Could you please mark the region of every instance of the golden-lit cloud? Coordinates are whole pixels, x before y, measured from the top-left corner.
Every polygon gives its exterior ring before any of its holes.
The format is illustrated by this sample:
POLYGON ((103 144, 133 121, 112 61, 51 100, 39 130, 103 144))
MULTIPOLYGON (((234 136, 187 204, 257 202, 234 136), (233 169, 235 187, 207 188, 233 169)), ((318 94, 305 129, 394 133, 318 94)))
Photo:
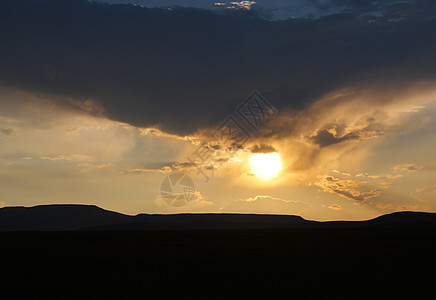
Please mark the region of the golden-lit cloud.
POLYGON ((234 200, 222 207, 221 210, 227 212, 252 213, 282 214, 284 213, 289 214, 297 214, 302 212, 310 207, 310 205, 306 203, 298 201, 287 200, 274 197, 267 195, 258 195, 246 199, 242 199, 234 200))
POLYGON ((299 172, 309 180, 323 171, 326 173, 340 164, 347 165, 362 163, 373 148, 380 144, 388 142, 396 137, 421 128, 430 122, 428 115, 423 115, 426 105, 436 104, 436 90, 433 83, 416 83, 404 89, 394 90, 398 87, 368 88, 352 88, 328 94, 302 111, 287 111, 272 119, 269 127, 264 129, 257 138, 260 142, 273 145, 279 151, 287 165, 287 169, 290 173, 299 172), (411 106, 415 109, 404 109, 411 106))
MULTIPOLYGON (((212 153, 214 158, 221 157, 228 157, 238 158, 244 162, 248 159, 247 153, 263 153, 278 152, 283 162, 283 175, 296 184, 307 185, 316 181, 318 176, 326 174, 339 168, 357 168, 366 162, 368 156, 376 147, 390 142, 397 137, 423 128, 432 121, 432 117, 428 115, 429 109, 433 109, 436 102, 436 90, 434 82, 418 82, 400 87, 395 85, 349 87, 329 93, 302 110, 284 110, 257 131, 253 133, 241 147, 234 149, 231 140, 215 141, 210 139, 215 129, 204 129, 197 132, 197 139, 202 140, 212 153)), ((417 166, 405 165, 397 167, 392 174, 386 176, 391 179, 398 178, 403 175, 397 174, 400 168, 409 168, 409 172, 417 166)), ((240 174, 250 174, 243 168, 238 167, 240 174)), ((233 168, 231 174, 239 174, 237 169, 233 168)), ((343 176, 352 176, 349 172, 343 172, 343 176)), ((373 178, 380 175, 369 175, 373 178)), ((281 178, 282 182, 287 178, 281 178)))
POLYGON ((360 202, 364 202, 369 199, 374 198, 380 195, 381 191, 376 189, 377 188, 367 186, 365 182, 359 182, 351 180, 345 179, 347 180, 337 178, 330 176, 320 176, 320 180, 314 183, 315 185, 319 187, 326 192, 335 194, 346 199, 355 201, 360 202))
POLYGON ((328 206, 328 208, 338 211, 341 211, 343 209, 341 205, 337 204, 333 204, 333 205, 328 206))
POLYGON ((197 142, 198 142, 196 137, 194 136, 184 135, 186 136, 181 136, 174 134, 167 133, 163 131, 156 128, 138 128, 139 131, 141 135, 147 136, 151 136, 168 138, 186 141, 197 142))
POLYGON ((171 172, 171 168, 166 166, 163 167, 158 169, 146 169, 136 168, 128 170, 129 173, 167 173, 171 172))

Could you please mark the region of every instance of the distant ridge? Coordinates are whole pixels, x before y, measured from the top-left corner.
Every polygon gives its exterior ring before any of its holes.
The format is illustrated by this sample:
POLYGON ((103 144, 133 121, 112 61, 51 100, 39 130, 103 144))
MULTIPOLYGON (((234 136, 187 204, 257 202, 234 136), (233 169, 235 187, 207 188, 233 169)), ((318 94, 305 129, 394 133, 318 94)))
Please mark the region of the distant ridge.
POLYGON ((396 212, 365 221, 334 221, 322 222, 306 220, 299 216, 289 215, 228 214, 175 214, 171 215, 143 214, 132 216, 106 210, 93 205, 56 204, 58 205, 44 205, 32 207, 5 207, 0 209, 0 231, 62 231, 85 230, 131 230, 194 229, 243 229, 294 228, 350 228, 374 226, 403 226, 436 224, 436 213, 416 212, 396 212))
POLYGON ((126 222, 133 217, 103 209, 93 205, 57 204, 56 204, 54 205, 43 205, 31 207, 5 207, 0 209, 0 231, 52 231, 75 230, 87 227, 108 224, 113 224, 126 222))

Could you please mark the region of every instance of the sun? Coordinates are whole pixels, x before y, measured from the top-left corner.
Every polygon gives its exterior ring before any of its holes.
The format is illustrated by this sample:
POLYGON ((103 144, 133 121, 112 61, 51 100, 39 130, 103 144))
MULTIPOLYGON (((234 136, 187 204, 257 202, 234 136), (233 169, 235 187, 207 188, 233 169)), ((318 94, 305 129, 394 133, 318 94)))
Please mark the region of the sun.
POLYGON ((281 169, 282 165, 279 154, 277 153, 270 153, 264 154, 261 153, 257 154, 253 154, 250 158, 251 168, 252 166, 251 174, 257 175, 266 178, 271 178, 276 176, 281 169))

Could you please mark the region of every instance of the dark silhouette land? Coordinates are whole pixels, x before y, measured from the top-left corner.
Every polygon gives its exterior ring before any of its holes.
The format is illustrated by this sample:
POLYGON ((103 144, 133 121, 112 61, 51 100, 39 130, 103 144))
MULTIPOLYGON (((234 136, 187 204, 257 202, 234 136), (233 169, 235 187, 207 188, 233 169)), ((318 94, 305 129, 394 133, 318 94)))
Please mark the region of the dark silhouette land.
POLYGON ((143 215, 129 216, 107 211, 94 206, 70 205, 51 205, 28 208, 0 208, 2 283, 1 299, 46 298, 66 299, 109 298, 123 299, 138 298, 167 299, 245 299, 249 298, 284 299, 431 299, 434 294, 434 279, 436 239, 436 213, 400 212, 361 222, 313 222, 294 216, 220 214, 143 215))
POLYGON ((275 228, 279 229, 290 228, 355 228, 377 226, 391 226, 436 224, 436 213, 414 212, 398 212, 378 217, 374 219, 363 221, 335 221, 321 222, 306 220, 299 216, 291 215, 229 214, 176 214, 170 215, 148 214, 140 214, 132 216, 105 210, 93 205, 42 205, 33 207, 6 207, 0 209, 0 231, 60 231, 83 230, 150 230, 165 229, 169 230, 194 229, 262 229, 275 228))

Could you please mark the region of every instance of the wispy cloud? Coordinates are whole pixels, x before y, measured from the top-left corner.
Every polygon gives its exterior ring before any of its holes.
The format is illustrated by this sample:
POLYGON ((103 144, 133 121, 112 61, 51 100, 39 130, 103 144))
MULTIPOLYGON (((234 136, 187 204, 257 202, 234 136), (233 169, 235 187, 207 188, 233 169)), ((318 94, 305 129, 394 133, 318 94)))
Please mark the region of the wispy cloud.
POLYGON ((135 168, 127 170, 128 173, 169 173, 171 172, 171 168, 166 166, 165 167, 153 169, 135 168))
POLYGON ((39 158, 45 160, 58 161, 93 161, 94 159, 92 156, 79 154, 75 154, 71 155, 63 155, 47 156, 43 156, 39 158))
POLYGON ((415 172, 417 171, 425 168, 424 166, 412 164, 404 164, 402 165, 398 165, 394 167, 394 171, 400 171, 411 172, 415 172))
POLYGON ((13 129, 9 128, 0 128, 0 133, 6 136, 8 136, 12 134, 13 133, 13 129))
POLYGON ((267 195, 258 195, 250 198, 234 200, 229 203, 220 209, 223 211, 228 212, 258 213, 288 214, 297 214, 302 212, 310 207, 310 205, 304 202, 298 201, 287 200, 274 197, 267 195))

